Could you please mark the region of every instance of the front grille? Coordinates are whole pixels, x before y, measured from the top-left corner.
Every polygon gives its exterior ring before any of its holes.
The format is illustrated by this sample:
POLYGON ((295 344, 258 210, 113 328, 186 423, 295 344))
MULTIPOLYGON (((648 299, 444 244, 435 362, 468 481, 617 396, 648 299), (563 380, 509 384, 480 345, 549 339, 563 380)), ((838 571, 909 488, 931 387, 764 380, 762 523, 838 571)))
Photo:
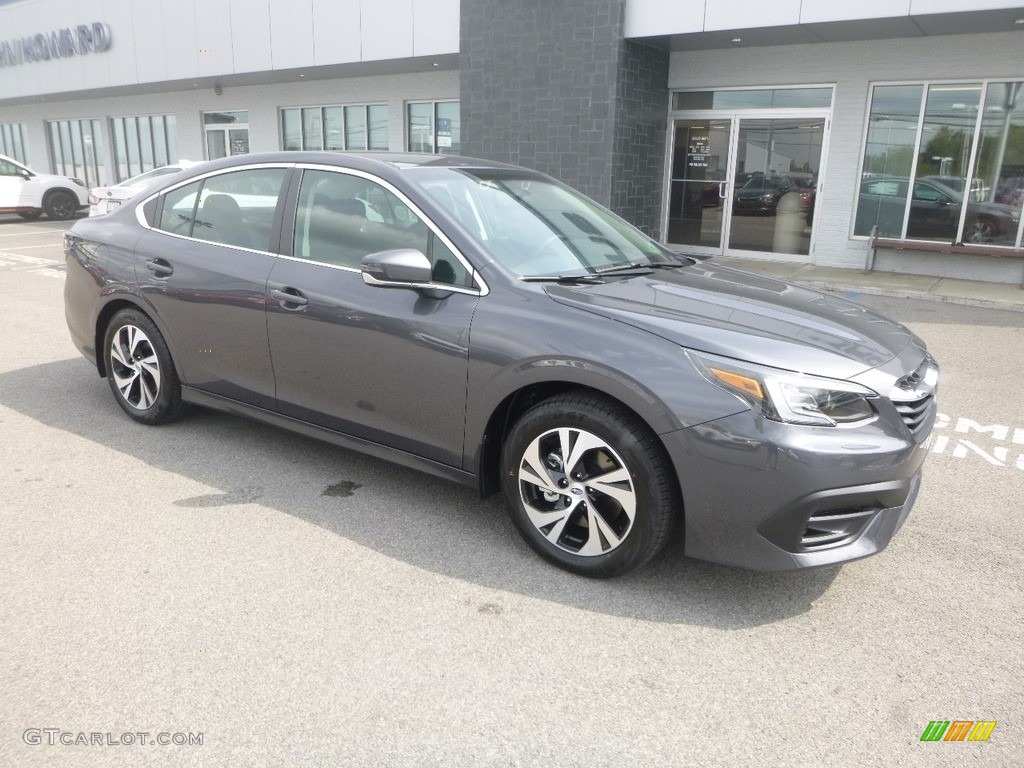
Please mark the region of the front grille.
POLYGON ((894 405, 899 413, 903 421, 910 431, 916 436, 923 426, 924 426, 929 409, 934 400, 934 394, 929 394, 919 399, 910 401, 894 401, 894 405))
POLYGON ((842 545, 858 537, 866 524, 880 508, 867 508, 840 510, 832 510, 811 515, 800 539, 800 544, 803 549, 813 551, 842 545))
POLYGON ((938 381, 938 367, 931 355, 926 355, 916 370, 904 376, 897 381, 890 394, 890 398, 904 423, 913 435, 917 436, 926 424, 929 411, 933 406, 936 386, 938 381))

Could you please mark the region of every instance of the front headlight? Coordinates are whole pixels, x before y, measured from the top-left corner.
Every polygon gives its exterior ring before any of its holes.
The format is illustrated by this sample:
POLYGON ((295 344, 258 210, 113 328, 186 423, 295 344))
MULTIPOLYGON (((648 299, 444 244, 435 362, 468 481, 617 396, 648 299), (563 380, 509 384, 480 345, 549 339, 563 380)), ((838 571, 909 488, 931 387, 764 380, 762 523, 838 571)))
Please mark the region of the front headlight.
POLYGON ((687 356, 707 380, 736 396, 766 418, 794 424, 835 426, 839 424, 863 421, 876 416, 870 400, 879 396, 873 391, 857 383, 788 371, 722 357, 686 350, 687 356))

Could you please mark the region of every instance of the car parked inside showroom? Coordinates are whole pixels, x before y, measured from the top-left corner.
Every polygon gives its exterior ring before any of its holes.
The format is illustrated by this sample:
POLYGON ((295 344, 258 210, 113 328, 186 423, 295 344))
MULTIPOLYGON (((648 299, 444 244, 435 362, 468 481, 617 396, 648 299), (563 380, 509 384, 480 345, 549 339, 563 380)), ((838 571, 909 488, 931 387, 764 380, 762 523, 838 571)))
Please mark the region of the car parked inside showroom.
POLYGON ((752 173, 740 174, 737 178, 735 186, 733 205, 733 211, 738 214, 750 213, 755 214, 775 215, 779 202, 784 195, 795 189, 795 185, 788 176, 756 172, 752 173))
MULTIPOLYGON (((885 237, 901 237, 907 205, 908 190, 912 190, 906 233, 907 238, 937 239, 952 242, 957 236, 963 206, 963 194, 930 177, 918 179, 910 186, 909 179, 896 177, 880 177, 862 181, 860 191, 855 224, 855 234, 867 236, 877 224, 879 235, 885 237)), ((1020 220, 1020 208, 993 202, 978 202, 970 197, 967 201, 962 240, 968 243, 991 243, 1015 237, 1020 220)))
POLYGON ((84 182, 77 178, 36 172, 13 158, 0 155, 0 213, 15 213, 27 220, 39 219, 44 212, 50 220, 67 220, 88 205, 88 193, 84 182))
POLYGON ((88 194, 89 216, 103 215, 117 208, 125 201, 147 189, 158 180, 176 173, 195 164, 193 161, 181 160, 175 163, 158 167, 139 174, 115 185, 93 187, 88 194))
POLYGON ((129 418, 149 426, 173 421, 191 404, 230 411, 463 483, 485 496, 502 491, 518 531, 540 556, 574 573, 595 577, 618 576, 651 560, 680 525, 687 555, 746 568, 772 570, 830 565, 882 551, 907 518, 917 494, 935 412, 938 366, 913 332, 847 300, 670 251, 610 212, 548 176, 515 166, 448 156, 284 152, 233 157, 191 167, 103 216, 78 221, 66 235, 66 315, 72 338, 129 418))

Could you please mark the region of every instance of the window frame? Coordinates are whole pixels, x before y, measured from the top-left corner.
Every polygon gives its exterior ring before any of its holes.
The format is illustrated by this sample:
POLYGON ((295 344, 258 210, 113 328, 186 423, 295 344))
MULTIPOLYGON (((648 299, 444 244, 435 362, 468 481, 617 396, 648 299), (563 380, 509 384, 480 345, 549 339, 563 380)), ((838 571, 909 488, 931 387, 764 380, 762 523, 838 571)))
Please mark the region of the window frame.
POLYGON ((982 129, 989 86, 994 83, 1024 82, 1024 75, 1009 75, 1004 77, 980 77, 869 81, 860 144, 860 152, 848 236, 850 240, 866 242, 872 238, 870 234, 863 235, 855 234, 864 170, 867 163, 867 146, 876 89, 895 86, 920 86, 922 90, 919 104, 911 170, 911 174, 907 179, 907 194, 904 204, 902 229, 899 236, 891 237, 906 242, 942 245, 946 241, 908 236, 914 186, 918 180, 917 168, 920 154, 930 88, 936 86, 980 85, 978 107, 971 136, 971 144, 968 156, 968 174, 965 178, 965 190, 962 197, 954 244, 980 248, 1021 249, 1024 245, 1024 200, 1018 210, 1019 220, 1015 240, 1010 244, 964 242, 963 237, 966 224, 969 197, 975 177, 975 165, 982 138, 982 129))
POLYGON ((27 129, 25 122, 5 122, 0 124, 0 154, 5 156, 22 164, 27 165, 28 150, 27 129))
POLYGON ((356 177, 375 183, 390 192, 425 224, 434 238, 440 239, 468 272, 475 287, 468 287, 445 283, 430 282, 418 287, 435 289, 483 297, 489 293, 489 287, 478 271, 455 244, 421 208, 399 189, 386 180, 371 173, 352 168, 312 163, 295 163, 294 168, 299 174, 293 181, 286 218, 281 225, 281 250, 289 252, 274 254, 281 258, 361 275, 361 269, 293 256, 294 231, 298 215, 298 201, 301 184, 301 173, 306 170, 333 172, 356 177))
MULTIPOLYGON (((281 227, 282 212, 286 209, 291 198, 291 188, 290 173, 295 167, 295 163, 279 162, 270 163, 254 163, 217 169, 197 176, 193 176, 151 194, 135 206, 136 221, 145 229, 170 237, 212 245, 244 252, 275 256, 282 256, 279 251, 256 249, 232 244, 206 240, 189 235, 170 232, 160 228, 159 223, 162 217, 165 196, 175 190, 188 185, 202 182, 197 200, 197 206, 207 179, 241 171, 283 169, 285 174, 278 196, 271 232, 271 241, 274 242, 281 227), (158 201, 153 213, 153 224, 147 219, 145 209, 154 200, 158 201)), ((194 226, 195 208, 190 231, 194 226)))
POLYGON ((456 155, 461 153, 461 100, 457 98, 441 98, 437 99, 411 100, 405 102, 403 106, 403 117, 404 151, 416 154, 451 154, 456 155), (446 153, 439 153, 437 130, 438 110, 438 104, 459 104, 460 138, 458 151, 453 151, 446 153), (410 115, 410 107, 414 105, 422 105, 428 103, 431 107, 431 152, 424 152, 411 148, 412 137, 410 115))
POLYGON ((44 121, 44 132, 49 146, 50 162, 50 170, 52 174, 81 179, 87 189, 103 184, 101 170, 106 168, 103 132, 103 121, 99 118, 84 117, 49 120, 44 121), (88 124, 92 148, 92 164, 87 163, 85 135, 82 131, 83 124, 88 124), (77 127, 80 146, 81 158, 76 152, 72 127, 77 127), (68 172, 68 161, 65 157, 64 146, 66 140, 70 156, 70 172, 68 172), (76 171, 79 164, 84 172, 80 176, 76 171), (56 144, 54 132, 56 131, 56 144))
POLYGON ((172 165, 178 162, 176 137, 173 141, 170 137, 177 132, 177 113, 154 113, 150 114, 112 116, 107 118, 107 126, 111 136, 112 167, 115 184, 119 184, 138 175, 166 165, 172 165), (144 160, 142 120, 147 124, 149 163, 144 160), (136 163, 132 161, 129 151, 129 133, 133 133, 132 138, 136 143, 137 151, 136 163), (159 121, 161 129, 158 133, 155 121, 159 121), (122 159, 126 174, 121 174, 122 159), (158 147, 158 134, 162 139, 161 146, 158 147), (158 159, 166 157, 167 162, 160 163, 158 159), (124 152, 124 158, 119 155, 122 148, 124 152))
POLYGON ((295 106, 279 107, 277 125, 279 136, 279 147, 281 151, 328 151, 332 152, 355 151, 390 151, 390 113, 385 133, 388 137, 388 149, 369 149, 371 126, 370 107, 381 107, 388 108, 388 102, 368 101, 346 103, 301 105, 295 106), (366 149, 350 149, 348 145, 348 122, 346 109, 362 109, 365 126, 363 133, 366 149), (320 147, 306 147, 303 117, 305 110, 319 110, 320 126, 320 147), (328 142, 326 129, 327 119, 326 109, 338 109, 341 120, 340 131, 341 149, 327 149, 328 142), (293 150, 286 147, 285 112, 297 113, 299 121, 299 134, 300 148, 293 150))

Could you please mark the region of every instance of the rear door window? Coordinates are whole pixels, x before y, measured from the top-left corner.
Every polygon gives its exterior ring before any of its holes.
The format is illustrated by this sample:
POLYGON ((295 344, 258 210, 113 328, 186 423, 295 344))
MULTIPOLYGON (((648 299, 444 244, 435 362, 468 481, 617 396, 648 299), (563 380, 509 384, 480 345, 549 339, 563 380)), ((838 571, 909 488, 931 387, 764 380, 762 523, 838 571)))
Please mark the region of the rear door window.
POLYGON ((271 251, 274 219, 286 173, 285 168, 263 168, 231 172, 217 175, 172 190, 165 195, 158 228, 164 231, 216 243, 261 251, 271 251))

